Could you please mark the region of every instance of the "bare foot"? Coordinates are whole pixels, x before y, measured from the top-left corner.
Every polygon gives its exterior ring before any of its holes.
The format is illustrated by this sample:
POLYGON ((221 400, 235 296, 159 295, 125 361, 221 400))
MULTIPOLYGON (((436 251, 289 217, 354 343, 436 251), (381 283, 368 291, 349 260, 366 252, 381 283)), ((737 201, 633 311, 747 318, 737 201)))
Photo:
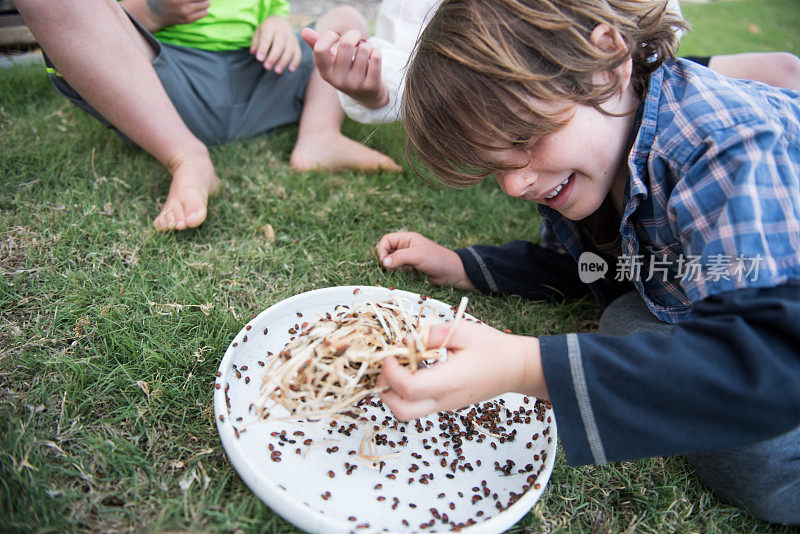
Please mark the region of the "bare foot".
POLYGON ((337 170, 351 170, 400 172, 402 168, 391 158, 375 150, 369 148, 337 132, 333 134, 325 133, 307 134, 299 139, 292 152, 290 159, 290 164, 293 169, 299 171, 307 171, 316 169, 337 170))
POLYGON ((179 230, 197 227, 206 219, 208 197, 216 193, 219 188, 220 183, 210 159, 206 153, 205 157, 178 163, 172 171, 172 180, 169 192, 162 211, 153 221, 153 225, 158 231, 179 230))

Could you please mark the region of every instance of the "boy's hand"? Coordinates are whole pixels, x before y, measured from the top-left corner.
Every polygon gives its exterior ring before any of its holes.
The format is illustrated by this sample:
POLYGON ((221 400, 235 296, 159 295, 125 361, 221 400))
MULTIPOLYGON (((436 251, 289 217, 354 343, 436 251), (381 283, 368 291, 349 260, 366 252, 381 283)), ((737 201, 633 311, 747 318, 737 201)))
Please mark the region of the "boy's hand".
POLYGON ((256 30, 251 41, 250 53, 254 55, 257 61, 262 62, 266 70, 274 69, 275 73, 280 74, 288 67, 289 72, 294 72, 301 62, 302 54, 299 42, 287 19, 280 16, 270 16, 262 22, 256 30))
POLYGON ((120 4, 151 32, 155 32, 166 26, 191 23, 206 16, 211 3, 210 0, 123 0, 120 4))
MULTIPOLYGON (((547 399, 547 391, 542 370, 538 338, 506 334, 485 325, 470 323, 461 323, 456 326, 447 346, 448 354, 447 360, 413 372, 399 364, 394 357, 386 358, 383 362, 383 370, 377 385, 391 388, 381 394, 382 401, 400 420, 410 420, 440 411, 457 409, 512 391, 547 399)), ((428 348, 440 347, 453 323, 430 327, 425 343, 428 348)))
POLYGON ((321 34, 310 28, 304 28, 301 32, 301 36, 314 50, 315 63, 323 79, 336 88, 370 109, 379 109, 389 103, 389 88, 381 79, 381 51, 362 38, 361 33, 354 29, 341 36, 333 31, 326 31, 321 34))
POLYGON ((435 285, 456 287, 467 290, 475 289, 466 274, 460 258, 455 252, 440 245, 415 232, 395 232, 384 235, 377 246, 377 251, 381 264, 388 269, 417 270, 426 275, 429 281, 435 285))

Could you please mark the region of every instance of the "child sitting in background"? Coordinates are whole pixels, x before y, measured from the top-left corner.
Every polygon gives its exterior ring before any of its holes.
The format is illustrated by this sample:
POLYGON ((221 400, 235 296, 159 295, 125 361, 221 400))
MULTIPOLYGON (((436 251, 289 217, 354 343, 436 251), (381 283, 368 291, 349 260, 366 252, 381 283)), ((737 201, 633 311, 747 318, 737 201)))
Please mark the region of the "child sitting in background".
MULTIPOLYGON (((289 5, 286 0, 229 0, 211 3, 207 0, 122 0, 98 0, 77 1, 17 0, 16 6, 47 55, 53 84, 62 94, 158 159, 173 177, 164 207, 153 223, 157 230, 183 229, 198 226, 206 219, 208 198, 220 185, 206 146, 259 134, 299 120, 298 138, 289 163, 296 170, 324 169, 400 170, 390 158, 343 136, 339 130, 344 116, 335 90, 320 78, 311 61, 311 50, 297 37, 288 22, 289 5)), ((367 31, 363 17, 353 8, 339 7, 322 16, 316 26, 322 31, 367 31)))
MULTIPOLYGON (((442 0, 383 0, 378 13, 374 35, 365 41, 366 35, 354 31, 343 35, 330 32, 323 36, 309 28, 303 30, 302 36, 315 50, 315 62, 323 78, 339 90, 339 97, 343 108, 348 117, 362 123, 374 124, 398 121, 401 107, 399 98, 403 91, 406 68, 417 38, 442 0)), ((800 90, 800 58, 786 52, 755 52, 748 53, 689 58, 730 77, 754 80, 777 86, 800 90)), ((669 0, 668 7, 673 13, 681 14, 680 6, 677 0, 669 0)))
MULTIPOLYGON (((479 246, 453 251, 411 232, 387 234, 378 243, 379 259, 386 268, 416 268, 436 284, 552 299, 590 290, 604 307, 599 332, 533 337, 510 335, 483 325, 463 323, 454 328, 447 361, 413 374, 387 358, 380 383, 389 387, 382 400, 401 420, 465 406, 511 390, 552 400, 567 460, 574 464, 597 463, 657 455, 686 454, 701 479, 721 497, 768 521, 800 525, 800 204, 800 92, 729 78, 673 55, 681 22, 660 3, 619 0, 445 0, 422 34, 407 75, 403 115, 409 145, 436 176, 448 185, 469 186, 492 174, 506 194, 539 204, 543 232, 541 245, 518 240, 499 247, 479 246), (612 268, 589 279, 579 263, 612 268)), ((426 344, 442 344, 450 325, 431 328, 426 344)))

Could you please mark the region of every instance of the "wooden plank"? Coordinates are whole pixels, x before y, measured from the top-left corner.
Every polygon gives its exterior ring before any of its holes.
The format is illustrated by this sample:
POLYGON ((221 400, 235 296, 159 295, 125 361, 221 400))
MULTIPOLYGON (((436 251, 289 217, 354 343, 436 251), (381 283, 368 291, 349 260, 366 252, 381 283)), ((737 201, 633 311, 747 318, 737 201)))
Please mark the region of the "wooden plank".
POLYGON ((0 14, 0 27, 10 27, 25 26, 24 22, 20 15, 15 13, 8 13, 4 14, 0 14))
POLYGON ((16 12, 16 9, 13 0, 0 0, 0 13, 12 12, 16 12))
POLYGON ((31 45, 36 43, 36 40, 27 28, 28 27, 7 27, 5 28, 0 28, 0 46, 19 45, 31 45))
POLYGON ((36 40, 30 32, 18 14, 0 15, 0 46, 23 45, 31 45, 36 44, 36 40))

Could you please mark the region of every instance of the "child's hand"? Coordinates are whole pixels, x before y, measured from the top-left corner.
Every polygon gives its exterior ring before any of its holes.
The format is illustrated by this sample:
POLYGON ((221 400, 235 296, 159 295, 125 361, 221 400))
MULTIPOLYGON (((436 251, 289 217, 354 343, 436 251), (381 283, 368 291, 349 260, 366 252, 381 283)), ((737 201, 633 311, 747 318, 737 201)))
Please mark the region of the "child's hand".
POLYGON ((151 32, 155 32, 166 26, 191 23, 206 16, 211 3, 210 0, 123 0, 120 4, 151 32))
POLYGON ((336 88, 370 109, 379 109, 389 103, 389 87, 381 80, 381 51, 362 38, 361 33, 356 30, 352 30, 342 35, 332 31, 326 31, 321 34, 310 28, 304 28, 300 35, 314 50, 315 63, 323 79, 336 88))
POLYGON ((262 62, 266 70, 274 69, 275 73, 280 74, 288 67, 289 72, 294 72, 301 62, 302 54, 299 42, 287 19, 280 16, 270 16, 262 22, 256 30, 251 41, 250 53, 254 55, 258 62, 262 62))
MULTIPOLYGON (((377 385, 391 388, 381 394, 382 402, 401 420, 410 420, 440 411, 457 409, 511 391, 547 399, 547 391, 542 370, 538 338, 506 334, 485 325, 470 323, 459 323, 447 344, 448 356, 446 361, 412 372, 398 363, 394 357, 386 358, 383 362, 383 370, 377 385)), ((430 348, 440 347, 453 323, 431 327, 424 344, 430 348)))
POLYGON ((388 269, 417 270, 426 275, 429 281, 436 285, 457 287, 463 289, 470 290, 475 289, 466 274, 460 258, 455 252, 440 245, 415 232, 394 232, 383 236, 377 246, 377 251, 381 264, 388 269))

